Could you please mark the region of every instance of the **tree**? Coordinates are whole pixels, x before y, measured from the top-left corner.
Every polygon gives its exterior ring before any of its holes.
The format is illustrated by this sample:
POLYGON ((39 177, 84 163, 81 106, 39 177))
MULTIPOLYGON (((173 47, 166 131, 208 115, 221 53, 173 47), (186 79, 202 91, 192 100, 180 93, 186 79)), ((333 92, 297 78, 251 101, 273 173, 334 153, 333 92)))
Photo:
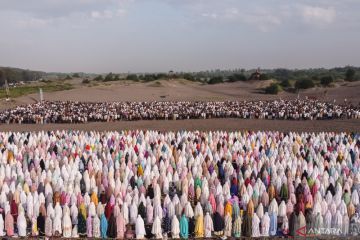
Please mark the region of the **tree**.
POLYGON ((103 76, 102 75, 99 75, 93 79, 96 81, 103 81, 103 76))
POLYGON ((3 86, 5 83, 5 73, 1 68, 0 70, 0 86, 3 86))
POLYGON ((75 73, 71 76, 74 78, 79 78, 80 77, 79 73, 75 73))
POLYGON ((113 81, 113 75, 111 71, 110 73, 105 76, 104 81, 104 82, 113 81))
POLYGON ((32 80, 32 78, 30 72, 26 70, 23 70, 22 73, 22 81, 27 82, 32 80))
POLYGON ((325 86, 329 86, 334 80, 332 76, 330 75, 326 76, 323 76, 320 81, 321 85, 325 86))
POLYGON ((73 78, 69 75, 67 75, 64 80, 71 80, 73 78))
POLYGON ((268 75, 264 73, 262 74, 260 74, 260 80, 269 80, 270 79, 268 75))
POLYGON ((281 91, 281 88, 279 84, 277 83, 272 83, 271 85, 265 88, 265 93, 268 94, 279 94, 277 93, 281 91))
POLYGON ((354 69, 352 68, 348 68, 345 74, 345 81, 354 81, 355 79, 355 75, 356 73, 354 69))
POLYGON ((193 75, 189 73, 185 73, 183 76, 184 79, 191 81, 195 81, 195 79, 193 75))
POLYGON ((135 74, 128 74, 126 78, 126 80, 138 81, 138 76, 135 74))
POLYGON ((120 79, 119 75, 117 74, 116 74, 113 79, 115 81, 119 81, 120 79))
POLYGON ((212 77, 208 82, 208 84, 214 84, 223 83, 223 77, 221 76, 215 76, 217 77, 212 77))
POLYGON ((234 74, 228 77, 228 81, 230 82, 245 81, 247 80, 246 76, 244 74, 240 74, 236 73, 237 74, 234 74))
POLYGON ((280 86, 284 88, 292 87, 291 86, 290 81, 287 79, 285 79, 281 81, 280 86))
POLYGON ((311 88, 315 86, 314 82, 310 79, 300 79, 295 82, 295 88, 298 89, 306 89, 311 88))

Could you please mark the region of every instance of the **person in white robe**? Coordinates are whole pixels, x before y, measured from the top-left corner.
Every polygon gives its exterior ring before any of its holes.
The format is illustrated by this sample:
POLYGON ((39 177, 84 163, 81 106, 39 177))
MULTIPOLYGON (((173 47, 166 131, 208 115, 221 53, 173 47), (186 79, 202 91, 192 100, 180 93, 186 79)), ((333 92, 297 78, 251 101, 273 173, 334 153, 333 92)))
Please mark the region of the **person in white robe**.
POLYGON ((100 238, 101 234, 100 227, 100 220, 98 216, 96 214, 93 218, 93 226, 92 224, 93 236, 95 238, 100 238))
POLYGON ((254 214, 252 220, 252 236, 250 237, 260 237, 260 220, 258 216, 256 215, 258 214, 254 214))
POLYGON ((206 212, 206 214, 204 220, 204 225, 205 237, 208 238, 212 237, 212 233, 214 230, 213 221, 209 213, 210 212, 206 212))
POLYGON ((63 237, 68 238, 70 238, 72 234, 72 222, 70 216, 70 211, 68 207, 69 206, 65 206, 63 211, 62 228, 63 233, 63 237))
POLYGON ((5 236, 4 227, 4 220, 2 214, 0 214, 0 237, 1 237, 5 236))
POLYGON ((180 226, 179 221, 176 215, 173 215, 171 223, 171 234, 172 238, 179 238, 180 230, 180 226))
POLYGON ((267 236, 265 237, 269 236, 270 222, 270 218, 267 211, 266 213, 265 211, 265 213, 261 219, 261 236, 267 236))
POLYGON ((161 222, 159 216, 155 216, 154 223, 153 221, 152 229, 151 233, 154 234, 155 238, 160 239, 162 238, 162 233, 161 222))
POLYGON ((135 228, 136 238, 138 239, 142 239, 144 238, 146 233, 144 223, 144 221, 140 215, 138 215, 136 221, 135 228))
POLYGON ((26 232, 27 224, 26 219, 24 214, 24 210, 20 205, 19 210, 19 214, 17 220, 18 235, 21 237, 25 237, 27 233, 26 232))

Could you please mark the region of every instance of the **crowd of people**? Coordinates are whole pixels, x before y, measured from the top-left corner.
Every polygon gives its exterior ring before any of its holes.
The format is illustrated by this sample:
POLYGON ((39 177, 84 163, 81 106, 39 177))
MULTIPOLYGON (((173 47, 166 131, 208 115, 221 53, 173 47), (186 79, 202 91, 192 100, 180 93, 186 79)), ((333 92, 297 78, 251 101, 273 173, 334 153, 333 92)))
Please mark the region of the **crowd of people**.
POLYGON ((74 123, 99 122, 105 122, 123 120, 148 120, 171 119, 227 118, 260 119, 280 119, 303 120, 330 119, 349 118, 347 119, 360 118, 360 104, 356 105, 349 104, 337 105, 335 103, 323 102, 311 99, 295 100, 253 101, 202 102, 113 102, 95 102, 47 101, 17 107, 0 112, 0 123, 74 123))
POLYGON ((94 132, 64 131, 29 133, 0 132, 0 236, 78 237, 99 238, 153 238, 230 237, 291 236, 305 234, 312 235, 336 235, 343 236, 358 235, 360 231, 360 135, 345 133, 308 133, 252 132, 248 131, 236 132, 204 132, 192 131, 168 132, 146 131, 94 132))

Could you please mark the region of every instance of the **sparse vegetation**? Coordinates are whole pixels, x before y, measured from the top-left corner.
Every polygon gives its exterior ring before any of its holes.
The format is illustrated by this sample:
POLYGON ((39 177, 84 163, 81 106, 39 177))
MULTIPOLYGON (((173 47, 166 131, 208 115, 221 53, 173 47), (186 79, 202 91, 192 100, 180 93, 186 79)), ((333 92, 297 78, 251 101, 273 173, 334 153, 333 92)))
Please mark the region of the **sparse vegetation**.
MULTIPOLYGON (((19 86, 15 88, 11 88, 10 91, 10 97, 13 98, 19 97, 21 96, 30 94, 35 93, 39 91, 39 88, 42 88, 44 92, 51 92, 67 90, 73 89, 73 85, 66 83, 52 83, 48 84, 31 85, 19 86)), ((6 98, 6 94, 5 89, 0 89, 0 99, 6 98)))
POLYGON ((82 83, 85 84, 89 84, 90 82, 90 80, 86 78, 82 80, 82 83))
POLYGON ((228 77, 228 81, 231 82, 244 81, 248 80, 247 79, 245 75, 240 73, 240 74, 238 73, 236 74, 234 74, 228 77))
POLYGON ((224 81, 223 77, 219 76, 214 77, 210 78, 210 81, 209 79, 208 84, 214 84, 223 83, 224 81))
POLYGON ((272 84, 265 88, 265 93, 268 94, 278 94, 281 90, 281 88, 279 84, 277 83, 272 83, 272 84))
POLYGON ((280 86, 283 88, 287 88, 291 87, 291 84, 289 80, 287 79, 285 79, 280 82, 280 86))
POLYGON ((356 72, 353 68, 349 67, 346 71, 345 76, 345 81, 356 81, 355 74, 356 76, 356 72))
POLYGON ((313 81, 314 80, 308 79, 300 79, 302 80, 297 80, 295 83, 295 88, 298 89, 306 89, 313 88, 315 85, 313 81))
POLYGON ((321 85, 326 86, 330 86, 334 81, 333 77, 330 75, 326 76, 323 76, 320 80, 321 85))
POLYGON ((106 75, 103 81, 106 82, 113 81, 114 76, 113 75, 111 72, 110 73, 106 75))
POLYGON ((94 78, 94 81, 103 81, 103 76, 102 75, 98 75, 98 76, 94 78))
POLYGON ((71 80, 73 78, 69 75, 68 75, 63 79, 66 80, 71 80))
POLYGON ((137 75, 135 74, 128 74, 126 78, 126 80, 138 81, 139 80, 137 75))

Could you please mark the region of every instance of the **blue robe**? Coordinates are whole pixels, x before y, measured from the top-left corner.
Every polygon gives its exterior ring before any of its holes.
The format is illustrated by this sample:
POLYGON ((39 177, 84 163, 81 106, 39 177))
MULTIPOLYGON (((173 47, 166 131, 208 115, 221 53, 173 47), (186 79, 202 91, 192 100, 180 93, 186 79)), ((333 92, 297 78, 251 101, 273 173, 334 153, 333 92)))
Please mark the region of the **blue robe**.
POLYGON ((107 238, 107 233, 108 223, 106 218, 104 214, 103 215, 102 213, 100 222, 101 236, 103 238, 107 238))
POLYGON ((188 220, 184 214, 181 218, 180 223, 180 234, 181 238, 187 239, 188 237, 189 232, 188 228, 189 228, 188 220))
POLYGON ((275 213, 271 213, 270 216, 270 227, 269 232, 270 236, 275 236, 277 233, 277 215, 275 213))

